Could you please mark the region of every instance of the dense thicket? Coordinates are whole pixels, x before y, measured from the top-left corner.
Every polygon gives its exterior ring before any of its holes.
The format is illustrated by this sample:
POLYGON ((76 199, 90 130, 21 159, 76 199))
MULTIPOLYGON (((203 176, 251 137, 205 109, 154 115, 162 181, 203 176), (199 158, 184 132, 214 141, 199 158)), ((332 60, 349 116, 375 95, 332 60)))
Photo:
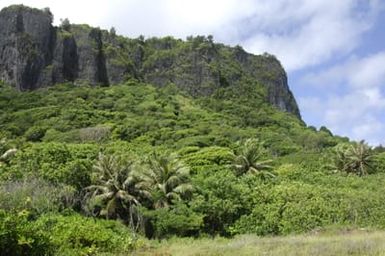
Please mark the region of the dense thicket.
POLYGON ((382 148, 372 149, 364 143, 351 143, 347 139, 333 136, 325 127, 320 130, 305 126, 297 117, 279 111, 264 101, 246 97, 251 93, 263 93, 261 87, 244 84, 242 90, 228 88, 210 97, 191 98, 171 84, 159 89, 130 79, 124 84, 103 88, 77 87, 67 84, 30 92, 20 93, 2 84, 0 91, 0 255, 40 255, 44 254, 75 255, 90 255, 99 252, 125 252, 140 245, 137 234, 158 238, 174 236, 231 235, 247 233, 262 235, 273 235, 303 232, 332 225, 385 228, 385 189, 383 185, 385 158, 382 148))

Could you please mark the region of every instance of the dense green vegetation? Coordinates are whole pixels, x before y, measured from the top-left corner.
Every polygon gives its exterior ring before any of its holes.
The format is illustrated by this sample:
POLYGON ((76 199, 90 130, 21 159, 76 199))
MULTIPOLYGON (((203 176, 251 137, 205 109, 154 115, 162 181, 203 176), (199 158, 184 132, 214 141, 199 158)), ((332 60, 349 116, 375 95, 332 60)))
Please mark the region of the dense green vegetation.
POLYGON ((319 130, 309 127, 293 115, 279 111, 263 100, 263 86, 246 84, 241 88, 227 87, 209 97, 193 98, 180 91, 172 84, 158 88, 129 79, 125 84, 102 88, 78 87, 66 84, 30 92, 20 93, 5 85, 0 86, 0 255, 91 255, 105 253, 127 253, 142 246, 144 237, 161 239, 176 236, 202 237, 219 235, 229 237, 240 234, 279 235, 305 232, 330 226, 385 228, 385 189, 383 182, 385 175, 385 154, 382 147, 372 149, 363 142, 355 143, 333 135, 324 127, 319 130))

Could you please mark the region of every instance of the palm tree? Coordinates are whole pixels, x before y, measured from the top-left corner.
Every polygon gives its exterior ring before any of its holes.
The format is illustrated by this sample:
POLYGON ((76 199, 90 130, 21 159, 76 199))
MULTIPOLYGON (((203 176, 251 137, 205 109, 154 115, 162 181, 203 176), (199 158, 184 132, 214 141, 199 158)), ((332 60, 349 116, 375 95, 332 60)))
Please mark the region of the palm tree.
POLYGON ((360 141, 359 143, 351 146, 347 153, 347 157, 349 161, 349 169, 353 172, 360 176, 367 175, 370 169, 372 169, 372 168, 371 164, 373 155, 371 149, 364 141, 360 141))
POLYGON ((372 167, 371 165, 373 154, 372 150, 363 140, 358 143, 352 144, 344 147, 342 146, 337 147, 336 152, 335 150, 334 165, 335 169, 341 171, 355 174, 361 176, 367 175, 372 167))
POLYGON ((107 218, 115 218, 123 220, 127 222, 131 225, 139 225, 140 221, 140 217, 137 207, 141 205, 141 200, 150 196, 150 195, 146 190, 142 190, 140 186, 139 187, 140 181, 134 174, 134 163, 131 161, 123 161, 118 157, 99 154, 98 160, 93 167, 94 172, 92 177, 93 185, 87 187, 85 196, 88 205, 96 216, 101 216, 107 218))
POLYGON ((276 176, 271 172, 272 166, 271 167, 272 160, 263 160, 265 151, 263 144, 257 139, 250 138, 245 141, 240 147, 237 151, 234 156, 233 166, 235 170, 237 175, 242 175, 246 173, 250 173, 259 176, 264 179, 272 178, 276 176))
POLYGON ((153 154, 147 161, 146 169, 143 171, 142 176, 143 181, 140 187, 151 190, 152 194, 153 207, 157 209, 160 208, 166 208, 173 204, 174 199, 176 201, 188 198, 193 193, 193 187, 190 182, 189 177, 189 168, 179 161, 175 155, 165 156, 158 156, 157 154, 153 154))

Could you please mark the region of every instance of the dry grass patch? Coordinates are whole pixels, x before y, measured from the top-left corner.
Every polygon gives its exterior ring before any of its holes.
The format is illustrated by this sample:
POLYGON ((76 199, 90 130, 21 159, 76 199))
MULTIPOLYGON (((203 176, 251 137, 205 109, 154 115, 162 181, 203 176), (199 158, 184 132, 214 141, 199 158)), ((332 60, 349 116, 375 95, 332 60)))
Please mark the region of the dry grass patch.
POLYGON ((375 231, 371 232, 363 231, 352 231, 335 234, 322 234, 304 235, 281 237, 259 237, 252 235, 248 235, 238 236, 232 239, 218 238, 213 239, 205 238, 200 239, 184 238, 185 239, 178 238, 157 242, 151 242, 142 250, 135 253, 136 255, 179 256, 199 256, 208 255, 212 256, 221 255, 254 255, 273 256, 277 255, 296 256, 334 256, 355 255, 359 256, 378 255, 385 255, 385 232, 375 231))

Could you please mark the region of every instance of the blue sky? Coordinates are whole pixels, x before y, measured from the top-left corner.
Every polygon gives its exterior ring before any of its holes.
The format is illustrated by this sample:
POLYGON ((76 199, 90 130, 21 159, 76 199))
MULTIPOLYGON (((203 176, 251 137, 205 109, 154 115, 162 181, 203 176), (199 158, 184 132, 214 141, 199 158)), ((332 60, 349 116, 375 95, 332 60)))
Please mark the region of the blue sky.
POLYGON ((147 37, 171 35, 182 39, 190 35, 213 35, 216 41, 232 45, 242 45, 247 51, 257 54, 268 52, 277 56, 287 71, 289 79, 289 84, 298 102, 303 119, 307 124, 318 127, 325 125, 336 134, 349 137, 355 140, 364 139, 374 145, 385 142, 385 0, 338 0, 334 1, 316 0, 141 0, 26 0, 22 1, 0 0, 0 8, 8 5, 21 3, 39 8, 50 7, 58 24, 61 18, 69 18, 72 23, 84 23, 105 28, 115 27, 118 33, 131 37, 142 35, 147 37))

